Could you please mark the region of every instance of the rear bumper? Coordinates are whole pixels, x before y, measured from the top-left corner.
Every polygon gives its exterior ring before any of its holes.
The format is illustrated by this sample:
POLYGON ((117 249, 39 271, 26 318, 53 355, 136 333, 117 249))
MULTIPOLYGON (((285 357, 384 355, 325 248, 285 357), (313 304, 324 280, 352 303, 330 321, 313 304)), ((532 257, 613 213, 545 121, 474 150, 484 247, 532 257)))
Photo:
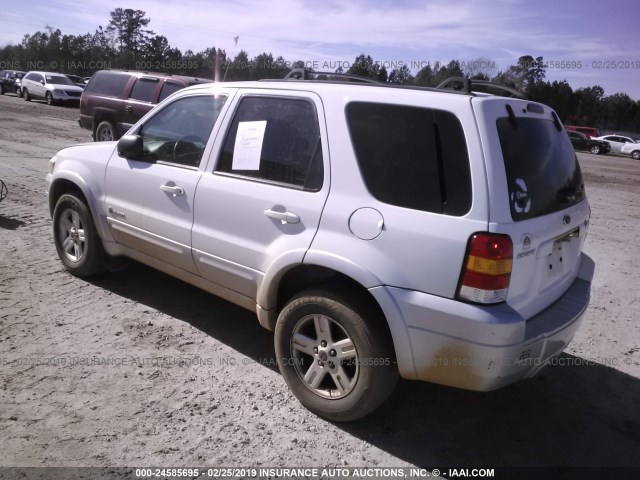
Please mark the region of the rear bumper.
POLYGON ((583 318, 590 299, 591 282, 593 275, 593 261, 583 253, 581 274, 561 297, 546 309, 533 317, 525 319, 507 305, 488 307, 468 304, 413 291, 387 287, 371 289, 389 320, 394 311, 400 316, 389 322, 396 348, 400 373, 405 378, 421 380, 472 390, 485 391, 497 389, 524 378, 533 376, 551 359, 563 351, 573 338, 583 318))

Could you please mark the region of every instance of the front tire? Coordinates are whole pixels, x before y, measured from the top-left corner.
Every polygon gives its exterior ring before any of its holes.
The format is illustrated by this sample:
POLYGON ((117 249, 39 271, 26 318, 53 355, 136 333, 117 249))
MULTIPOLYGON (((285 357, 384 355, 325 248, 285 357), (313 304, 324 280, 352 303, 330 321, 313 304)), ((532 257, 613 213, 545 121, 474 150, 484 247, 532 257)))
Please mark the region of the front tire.
POLYGON ((54 105, 54 103, 55 103, 51 93, 46 91, 45 100, 48 105, 54 105))
POLYGON ((356 301, 325 290, 310 290, 301 293, 290 300, 278 317, 275 332, 275 349, 280 370, 288 386, 303 406, 319 416, 336 422, 356 420, 367 415, 380 406, 391 394, 398 380, 398 373, 391 341, 380 314, 365 301, 356 301))
POLYGON ((635 160, 640 160, 640 150, 636 150, 631 153, 631 157, 635 160))
POLYGON ((116 140, 116 133, 114 125, 108 121, 102 121, 96 129, 95 140, 99 142, 106 141, 111 141, 116 140))
POLYGON ((27 102, 31 101, 31 97, 27 89, 24 89, 23 92, 24 98, 27 102))
POLYGON ((73 194, 64 194, 57 201, 53 215, 53 225, 54 241, 58 255, 66 269, 75 276, 82 277, 87 277, 105 270, 103 259, 104 253, 101 241, 98 235, 92 215, 83 200, 73 194))
POLYGON ((599 154, 600 152, 600 146, 596 145, 595 145, 590 148, 590 152, 593 154, 599 154))

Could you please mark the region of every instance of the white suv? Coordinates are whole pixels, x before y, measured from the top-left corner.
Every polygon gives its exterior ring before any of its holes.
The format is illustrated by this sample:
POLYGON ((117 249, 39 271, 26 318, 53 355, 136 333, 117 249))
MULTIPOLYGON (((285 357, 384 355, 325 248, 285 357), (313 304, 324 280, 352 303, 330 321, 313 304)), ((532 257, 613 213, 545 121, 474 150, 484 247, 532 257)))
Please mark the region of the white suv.
POLYGON ((27 102, 36 99, 44 100, 50 105, 61 102, 70 102, 79 103, 83 89, 74 84, 66 75, 54 72, 50 72, 30 71, 23 77, 21 85, 21 94, 27 102))
POLYGON ((135 259, 255 312, 261 325, 275 332, 275 348, 283 377, 300 402, 318 415, 337 421, 354 420, 372 411, 389 396, 399 376, 487 392, 534 374, 570 343, 588 305, 594 264, 582 251, 591 215, 576 154, 556 114, 549 107, 524 100, 475 93, 326 81, 285 80, 201 85, 178 91, 146 115, 118 142, 67 147, 51 159, 46 183, 55 243, 61 261, 70 272, 80 277, 98 273, 118 255, 135 259))

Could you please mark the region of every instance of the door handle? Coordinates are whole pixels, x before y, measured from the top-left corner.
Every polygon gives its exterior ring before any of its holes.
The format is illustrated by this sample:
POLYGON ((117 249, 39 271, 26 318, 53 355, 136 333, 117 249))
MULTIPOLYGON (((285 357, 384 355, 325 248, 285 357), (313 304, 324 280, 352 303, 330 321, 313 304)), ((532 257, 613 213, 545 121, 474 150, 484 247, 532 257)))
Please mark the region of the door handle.
POLYGON ((288 223, 293 224, 298 223, 300 220, 299 216, 294 213, 288 212, 287 211, 283 212, 275 211, 271 209, 264 210, 264 214, 268 217, 279 220, 284 224, 288 223))
POLYGON ((184 190, 182 187, 169 185, 161 185, 160 188, 163 191, 171 194, 175 197, 184 195, 184 190))
POLYGON ((131 106, 127 106, 125 109, 125 111, 130 113, 132 112, 132 108, 131 106))

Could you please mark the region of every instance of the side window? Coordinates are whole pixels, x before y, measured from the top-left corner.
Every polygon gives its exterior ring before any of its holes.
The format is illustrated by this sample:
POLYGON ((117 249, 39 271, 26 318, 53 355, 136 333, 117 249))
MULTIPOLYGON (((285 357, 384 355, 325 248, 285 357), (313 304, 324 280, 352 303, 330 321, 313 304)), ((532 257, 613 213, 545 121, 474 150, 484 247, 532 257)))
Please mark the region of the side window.
POLYGON ((450 112, 399 105, 354 102, 347 105, 346 114, 353 147, 363 179, 368 190, 379 201, 400 207, 458 216, 466 214, 470 210, 472 197, 469 162, 465 137, 459 120, 450 112))
POLYGON ((135 83, 130 94, 129 98, 145 102, 152 102, 153 94, 155 91, 158 84, 158 79, 144 78, 139 78, 135 83))
POLYGON ((184 166, 195 167, 199 165, 203 152, 214 125, 226 100, 226 96, 200 96, 188 97, 177 100, 161 110, 146 123, 142 126, 139 132, 143 140, 144 160, 167 162, 184 166))
POLYGON ((313 103, 305 99, 260 96, 243 98, 238 107, 226 137, 217 168, 218 172, 235 174, 312 191, 320 190, 323 180, 323 160, 317 112, 313 103))
POLYGON ((129 74, 101 71, 94 74, 89 83, 85 88, 85 92, 89 93, 94 93, 102 95, 116 97, 120 95, 123 91, 131 76, 129 74))
POLYGON ((178 91, 183 88, 180 84, 173 82, 168 81, 163 84, 158 100, 158 104, 159 103, 168 97, 172 94, 178 91))

